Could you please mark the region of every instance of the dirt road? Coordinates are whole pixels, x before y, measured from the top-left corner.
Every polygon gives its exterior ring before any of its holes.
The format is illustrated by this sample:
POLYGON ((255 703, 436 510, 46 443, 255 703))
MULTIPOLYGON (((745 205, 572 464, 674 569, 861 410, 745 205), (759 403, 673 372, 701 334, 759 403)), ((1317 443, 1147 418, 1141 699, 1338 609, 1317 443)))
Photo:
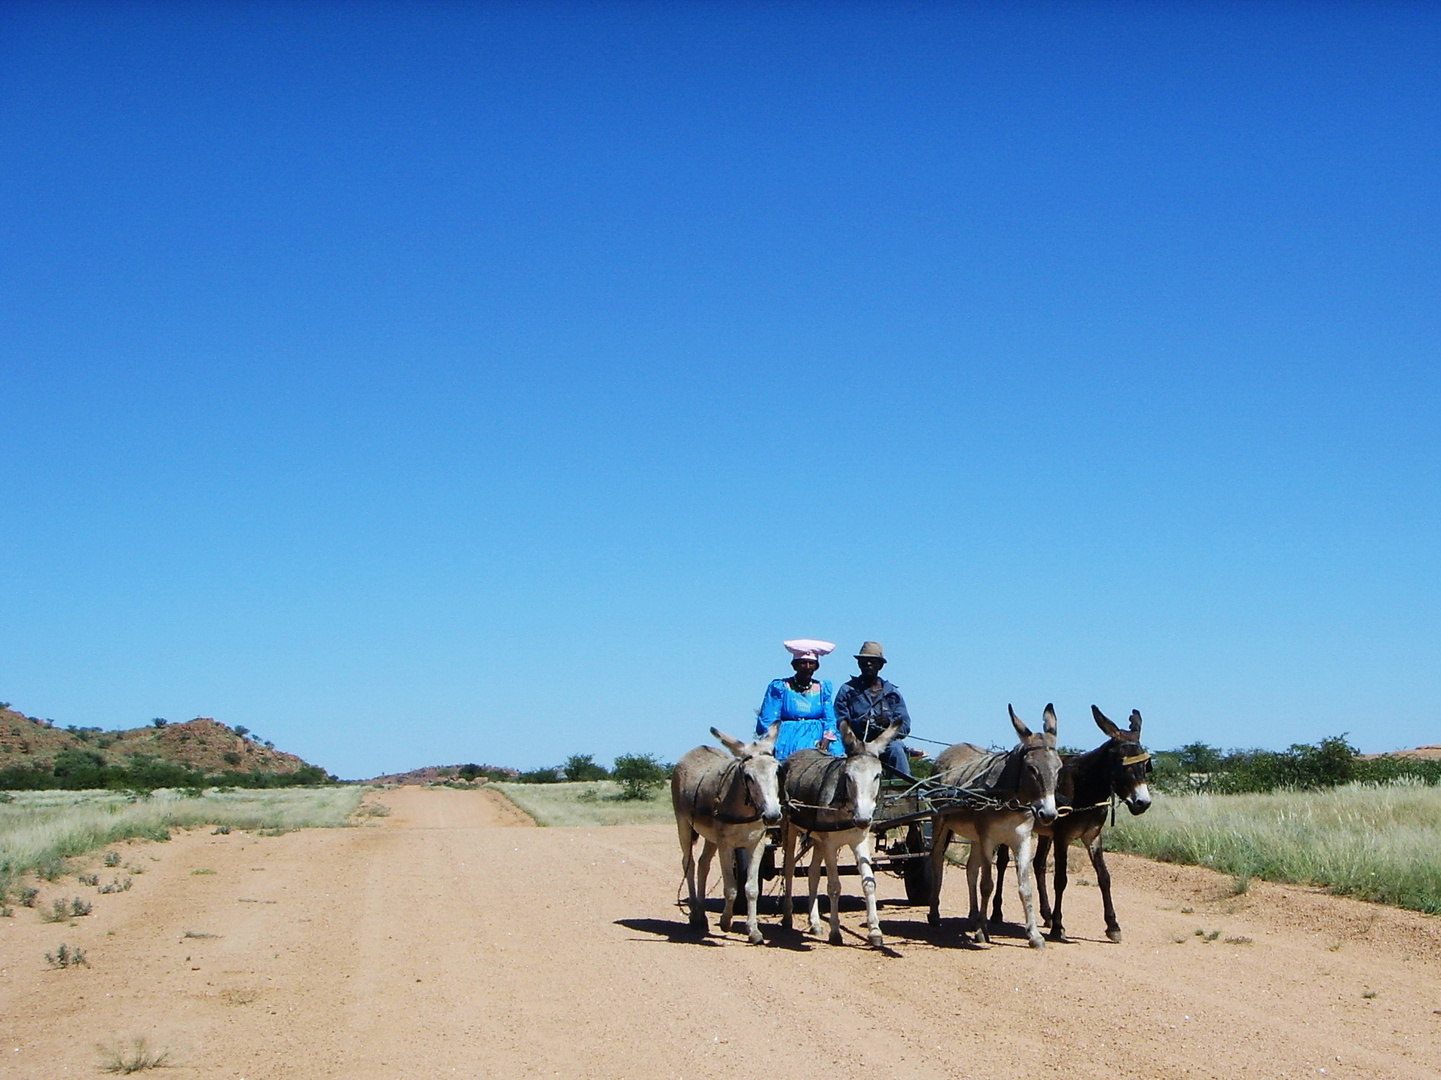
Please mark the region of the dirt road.
MULTIPOLYGON (((87 895, 95 912, 70 924, 45 924, 28 908, 0 921, 0 1077, 100 1076, 96 1045, 140 1036, 169 1051, 169 1075, 213 1078, 597 1077, 647 1080, 813 1074, 922 1078, 1437 1077, 1441 1064, 1441 921, 1299 889, 1258 884, 1239 897, 1210 872, 1114 858, 1124 944, 1104 941, 1097 891, 1072 879, 1067 922, 1080 941, 1033 952, 1016 936, 981 949, 959 943, 964 874, 948 876, 943 932, 928 930, 923 911, 891 902, 882 907, 887 951, 863 947, 859 906, 847 905, 843 948, 782 932, 764 915, 768 946, 750 947, 739 934, 695 940, 674 903, 680 871, 671 828, 535 829, 494 793, 404 788, 383 795, 394 813, 362 827, 262 837, 196 831, 162 844, 120 845, 127 862, 148 867, 129 892, 103 897, 67 878, 41 892, 41 908, 55 896, 87 895), (48 970, 42 958, 62 941, 86 950, 89 968, 48 970)), ((899 882, 883 878, 882 897, 900 897, 899 882)))

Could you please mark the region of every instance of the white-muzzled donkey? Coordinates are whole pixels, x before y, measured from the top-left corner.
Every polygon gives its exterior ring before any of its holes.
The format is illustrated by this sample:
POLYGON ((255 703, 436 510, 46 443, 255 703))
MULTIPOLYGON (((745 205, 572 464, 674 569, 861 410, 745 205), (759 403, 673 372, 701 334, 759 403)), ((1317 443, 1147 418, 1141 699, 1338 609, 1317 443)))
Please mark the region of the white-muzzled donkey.
POLYGON ((779 790, 779 764, 773 754, 779 726, 772 723, 765 736, 749 745, 712 727, 711 732, 727 749, 701 745, 684 755, 675 767, 670 785, 688 891, 690 924, 704 933, 709 929, 704 900, 711 859, 719 852, 725 901, 719 927, 723 933, 730 930, 737 892, 736 869, 738 861, 745 880, 748 939, 753 945, 764 942, 757 925, 760 855, 768 827, 778 824, 782 817, 779 790), (693 851, 698 835, 705 843, 697 866, 693 851))
POLYGON ((792 919, 796 840, 800 833, 808 833, 814 845, 809 866, 809 931, 820 935, 818 887, 822 859, 827 866, 831 929, 828 942, 840 945, 839 899, 841 891, 837 856, 844 845, 852 848, 861 877, 866 904, 869 943, 879 948, 883 943, 876 908, 870 825, 875 813, 883 768, 879 753, 897 736, 902 722, 897 720, 869 743, 862 742, 844 720, 837 724, 847 756, 842 759, 816 749, 801 750, 788 758, 783 767, 783 788, 786 807, 786 823, 783 829, 784 867, 783 927, 790 928, 792 919))
POLYGON ((934 779, 982 796, 994 805, 973 809, 961 807, 943 811, 934 819, 931 859, 933 877, 929 924, 935 928, 940 926, 939 905, 948 842, 953 833, 971 841, 967 866, 971 921, 977 942, 989 941, 984 913, 993 889, 992 864, 997 845, 1007 845, 1014 855, 1018 888, 1025 913, 1027 937, 1033 947, 1044 948, 1045 941, 1037 928, 1033 866, 1036 822, 1049 825, 1057 819, 1056 790, 1061 763, 1055 748, 1057 722, 1052 704, 1045 707, 1043 734, 1033 734, 1008 705, 1011 721, 1021 741, 1012 751, 993 753, 969 743, 954 744, 937 756, 934 779))

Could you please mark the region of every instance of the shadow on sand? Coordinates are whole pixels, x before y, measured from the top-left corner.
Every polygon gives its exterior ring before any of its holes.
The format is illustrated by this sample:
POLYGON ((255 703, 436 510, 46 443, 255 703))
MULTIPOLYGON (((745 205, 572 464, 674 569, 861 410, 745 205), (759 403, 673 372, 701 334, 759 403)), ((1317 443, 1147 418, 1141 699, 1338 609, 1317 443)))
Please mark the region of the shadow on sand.
MULTIPOLYGON (((688 921, 638 918, 616 920, 615 924, 675 944, 696 945, 708 947, 719 947, 728 943, 745 944, 745 919, 734 921, 730 934, 721 934, 714 926, 708 933, 699 931, 691 926, 688 921)), ((810 951, 815 944, 799 932, 761 923, 760 928, 767 945, 795 951, 810 951)))

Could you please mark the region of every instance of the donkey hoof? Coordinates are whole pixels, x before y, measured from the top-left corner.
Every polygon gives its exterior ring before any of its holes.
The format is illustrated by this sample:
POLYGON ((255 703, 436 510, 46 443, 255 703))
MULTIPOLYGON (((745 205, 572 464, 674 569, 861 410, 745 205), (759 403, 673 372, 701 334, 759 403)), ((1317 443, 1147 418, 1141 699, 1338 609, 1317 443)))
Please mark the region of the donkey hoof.
POLYGON ((884 944, 883 934, 878 930, 872 930, 868 936, 869 944, 876 948, 881 948, 884 944))
POLYGON ((828 938, 828 943, 832 945, 841 945, 843 942, 842 934, 838 931, 832 931, 828 938))
POLYGON ((1044 949, 1046 946, 1046 939, 1037 933, 1029 938, 1030 947, 1037 949, 1044 949))
POLYGON ((1063 930, 1053 927, 1047 936, 1050 940, 1059 943, 1071 943, 1072 939, 1067 936, 1063 930))
POLYGON ((1106 935, 1109 940, 1115 943, 1120 943, 1122 940, 1122 933, 1120 927, 1106 930, 1106 935))
POLYGON ((941 919, 937 910, 931 910, 927 916, 928 925, 933 928, 939 928, 941 924, 941 919))
POLYGON ((823 928, 820 923, 811 923, 808 927, 808 933, 814 936, 818 937, 821 935, 823 928))
POLYGON ((723 916, 719 921, 719 928, 722 933, 728 933, 731 928, 731 918, 727 916, 723 916))
POLYGON ((760 945, 764 944, 764 938, 762 934, 757 928, 749 932, 748 937, 749 943, 753 945, 760 945))

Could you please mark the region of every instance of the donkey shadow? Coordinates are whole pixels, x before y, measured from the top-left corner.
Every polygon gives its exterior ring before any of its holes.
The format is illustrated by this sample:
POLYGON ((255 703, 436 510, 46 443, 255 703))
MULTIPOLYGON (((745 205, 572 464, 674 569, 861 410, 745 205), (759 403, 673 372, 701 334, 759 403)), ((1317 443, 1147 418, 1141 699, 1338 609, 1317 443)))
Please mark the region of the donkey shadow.
MULTIPOLYGON (((668 943, 716 948, 729 944, 744 944, 744 934, 734 941, 730 940, 733 935, 721 934, 716 930, 702 932, 691 926, 688 921, 647 918, 616 919, 614 924, 641 933, 664 939, 668 943)), ((763 924, 760 928, 768 946, 784 948, 793 951, 810 951, 815 944, 796 931, 763 924)))

